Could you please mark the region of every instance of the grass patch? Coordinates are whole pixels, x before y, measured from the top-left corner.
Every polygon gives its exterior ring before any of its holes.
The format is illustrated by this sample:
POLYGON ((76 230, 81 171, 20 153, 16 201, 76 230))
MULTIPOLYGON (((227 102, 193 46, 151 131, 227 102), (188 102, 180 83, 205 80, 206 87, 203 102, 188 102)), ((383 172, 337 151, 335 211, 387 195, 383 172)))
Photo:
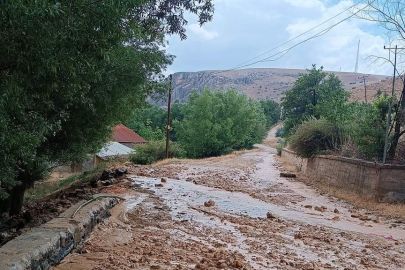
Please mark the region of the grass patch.
POLYGON ((75 174, 68 177, 60 181, 56 182, 48 182, 40 181, 34 184, 34 186, 26 191, 24 195, 24 201, 34 201, 44 197, 65 188, 77 183, 84 183, 88 182, 92 179, 97 176, 111 164, 110 162, 106 162, 100 164, 96 167, 88 171, 79 174, 75 174))
POLYGON ((190 160, 188 159, 171 158, 167 159, 166 159, 158 161, 150 165, 155 166, 160 166, 176 164, 184 163, 190 160))
MULTIPOLYGON (((166 159, 166 141, 151 141, 146 144, 140 145, 136 147, 136 152, 129 155, 129 160, 135 164, 139 164, 143 165, 152 164, 166 159)), ((181 148, 179 144, 172 142, 169 145, 169 156, 172 158, 179 158, 184 156, 184 152, 181 148)))

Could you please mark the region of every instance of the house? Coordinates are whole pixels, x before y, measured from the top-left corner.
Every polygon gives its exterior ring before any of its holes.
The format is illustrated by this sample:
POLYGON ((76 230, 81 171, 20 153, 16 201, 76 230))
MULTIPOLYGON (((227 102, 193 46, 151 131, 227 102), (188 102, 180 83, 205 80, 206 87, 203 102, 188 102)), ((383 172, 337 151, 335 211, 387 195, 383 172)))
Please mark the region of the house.
POLYGON ((49 181, 59 181, 73 174, 79 173, 87 171, 96 166, 100 163, 109 159, 118 158, 126 158, 131 152, 135 152, 135 145, 140 144, 145 144, 147 140, 145 140, 136 133, 124 125, 120 124, 113 129, 113 133, 110 142, 105 145, 99 152, 93 155, 89 155, 89 159, 81 164, 66 165, 60 166, 56 168, 51 172, 51 176, 49 177, 49 181))
POLYGON ((128 157, 130 153, 135 152, 135 145, 140 144, 145 144, 147 140, 145 140, 136 133, 124 125, 121 124, 114 127, 112 136, 111 141, 106 145, 104 147, 101 151, 95 154, 93 166, 97 166, 99 163, 109 159, 116 158, 124 158, 128 157))
POLYGON ((148 141, 145 140, 136 133, 124 125, 120 124, 120 125, 116 126, 113 131, 112 140, 113 141, 117 142, 131 148, 135 148, 135 145, 140 144, 144 144, 148 141))

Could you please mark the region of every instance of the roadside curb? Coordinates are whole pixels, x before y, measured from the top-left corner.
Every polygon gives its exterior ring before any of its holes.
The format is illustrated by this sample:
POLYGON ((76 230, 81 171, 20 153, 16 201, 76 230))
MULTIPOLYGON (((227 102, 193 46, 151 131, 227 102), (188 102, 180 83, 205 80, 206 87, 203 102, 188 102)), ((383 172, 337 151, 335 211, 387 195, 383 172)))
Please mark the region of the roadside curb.
POLYGON ((37 228, 33 228, 31 231, 16 238, 10 241, 0 248, 0 270, 23 270, 27 269, 38 270, 45 270, 49 269, 51 265, 56 265, 86 238, 96 225, 104 219, 110 216, 109 210, 118 203, 118 198, 104 198, 98 201, 95 201, 85 206, 72 218, 73 213, 86 201, 79 202, 71 207, 59 216, 37 228))

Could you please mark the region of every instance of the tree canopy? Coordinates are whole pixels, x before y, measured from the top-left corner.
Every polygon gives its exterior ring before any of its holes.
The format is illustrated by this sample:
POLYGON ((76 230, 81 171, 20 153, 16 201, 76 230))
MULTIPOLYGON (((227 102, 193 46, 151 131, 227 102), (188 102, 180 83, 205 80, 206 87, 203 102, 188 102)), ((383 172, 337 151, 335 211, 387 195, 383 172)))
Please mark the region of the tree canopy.
POLYGON ((287 91, 285 96, 282 100, 281 106, 283 107, 285 115, 285 134, 288 136, 293 130, 296 127, 311 116, 318 118, 322 116, 334 121, 343 115, 341 110, 345 108, 345 103, 348 101, 349 93, 343 89, 343 85, 339 78, 332 74, 327 74, 323 72, 323 68, 317 69, 315 64, 307 73, 301 74, 290 91, 287 91))
POLYGON ((268 129, 271 125, 272 125, 276 124, 279 120, 281 111, 280 109, 280 105, 276 102, 272 100, 261 100, 260 103, 264 111, 264 113, 266 117, 266 125, 268 129))
POLYGON ((68 0, 61 2, 42 0, 6 0, 0 2, 0 30, 2 41, 0 45, 0 158, 0 197, 6 197, 10 194, 8 201, 11 205, 10 212, 14 213, 20 210, 23 191, 35 181, 41 179, 43 173, 56 164, 82 160, 87 154, 98 150, 109 137, 112 127, 125 119, 136 105, 142 103, 151 92, 156 90, 161 77, 161 73, 174 58, 165 52, 165 34, 179 34, 182 39, 186 39, 184 11, 196 14, 201 25, 212 18, 213 5, 211 0, 105 0, 98 1, 86 0, 68 0))
POLYGON ((187 103, 183 104, 181 109, 184 116, 184 120, 173 123, 177 131, 177 137, 179 142, 183 147, 188 158, 199 158, 211 156, 216 156, 240 149, 252 147, 254 143, 259 143, 263 138, 266 132, 266 121, 263 109, 258 102, 249 99, 244 95, 239 94, 236 90, 220 91, 212 91, 206 90, 200 94, 195 91, 190 95, 187 103))

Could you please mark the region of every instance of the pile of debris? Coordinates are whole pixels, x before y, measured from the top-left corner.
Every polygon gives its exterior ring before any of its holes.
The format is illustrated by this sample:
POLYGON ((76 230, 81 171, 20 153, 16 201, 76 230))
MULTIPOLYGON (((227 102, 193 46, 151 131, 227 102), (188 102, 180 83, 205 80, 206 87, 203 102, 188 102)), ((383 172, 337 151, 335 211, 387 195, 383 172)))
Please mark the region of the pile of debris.
POLYGON ((104 170, 102 173, 100 178, 95 178, 90 182, 91 186, 95 188, 99 186, 99 182, 102 186, 109 186, 113 184, 116 180, 118 178, 124 175, 125 174, 127 174, 127 169, 123 168, 118 168, 114 170, 104 170))

